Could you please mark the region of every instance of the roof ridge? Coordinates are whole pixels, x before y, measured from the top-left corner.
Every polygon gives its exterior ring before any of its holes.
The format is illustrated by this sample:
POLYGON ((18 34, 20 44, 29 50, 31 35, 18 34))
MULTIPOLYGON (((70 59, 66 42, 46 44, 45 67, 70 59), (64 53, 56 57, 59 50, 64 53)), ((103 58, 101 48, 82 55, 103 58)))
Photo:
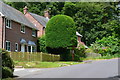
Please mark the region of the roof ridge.
POLYGON ((23 13, 15 8, 1 1, 0 0, 1 3, 9 8, 10 8, 22 14, 23 16, 23 13))
POLYGON ((33 14, 37 16, 43 17, 46 18, 43 16, 39 15, 35 13, 30 12, 28 13, 33 14))
POLYGON ((48 21, 46 18, 37 14, 29 12, 29 14, 41 24, 45 27, 46 27, 46 24, 48 21))

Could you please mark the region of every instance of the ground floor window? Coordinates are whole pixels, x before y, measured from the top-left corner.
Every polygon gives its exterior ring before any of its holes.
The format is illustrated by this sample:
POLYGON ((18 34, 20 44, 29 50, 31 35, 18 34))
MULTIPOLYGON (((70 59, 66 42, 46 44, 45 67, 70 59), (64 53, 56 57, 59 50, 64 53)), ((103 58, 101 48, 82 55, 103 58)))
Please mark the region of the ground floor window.
POLYGON ((31 46, 28 46, 28 52, 31 52, 31 46))
POLYGON ((35 46, 32 46, 32 52, 35 52, 35 46))
POLYGON ((18 43, 15 43, 15 50, 17 53, 18 49, 18 43))
POLYGON ((11 41, 6 41, 6 49, 7 51, 11 51, 10 42, 11 41))
POLYGON ((35 46, 28 46, 28 52, 35 52, 35 46))

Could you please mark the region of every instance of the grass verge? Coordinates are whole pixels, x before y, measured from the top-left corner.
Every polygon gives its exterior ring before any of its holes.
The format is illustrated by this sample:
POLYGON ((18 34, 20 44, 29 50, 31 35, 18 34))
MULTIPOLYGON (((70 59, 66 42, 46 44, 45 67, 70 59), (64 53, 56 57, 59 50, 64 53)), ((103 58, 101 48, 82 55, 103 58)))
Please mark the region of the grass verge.
POLYGON ((29 62, 25 61, 27 62, 23 61, 14 61, 16 67, 17 66, 21 66, 25 68, 51 68, 60 67, 73 65, 83 63, 81 62, 43 62, 35 61, 29 62))

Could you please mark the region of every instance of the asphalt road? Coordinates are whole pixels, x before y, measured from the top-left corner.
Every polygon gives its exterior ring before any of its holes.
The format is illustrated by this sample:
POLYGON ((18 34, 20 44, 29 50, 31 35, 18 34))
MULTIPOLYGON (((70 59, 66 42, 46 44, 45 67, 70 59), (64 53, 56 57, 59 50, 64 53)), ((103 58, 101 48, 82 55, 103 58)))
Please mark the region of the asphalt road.
POLYGON ((118 76, 118 64, 119 62, 117 61, 120 61, 120 59, 109 59, 111 60, 108 60, 94 61, 83 64, 79 64, 70 66, 61 67, 57 68, 39 69, 15 69, 14 75, 20 76, 17 78, 108 78, 118 76))

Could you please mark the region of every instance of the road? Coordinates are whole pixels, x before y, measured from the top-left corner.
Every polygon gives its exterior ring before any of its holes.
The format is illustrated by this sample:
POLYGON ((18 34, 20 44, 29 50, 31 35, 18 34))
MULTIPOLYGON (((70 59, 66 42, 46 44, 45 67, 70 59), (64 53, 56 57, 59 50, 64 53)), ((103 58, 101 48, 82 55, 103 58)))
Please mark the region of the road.
POLYGON ((62 67, 56 68, 40 69, 32 69, 34 68, 30 69, 16 69, 14 73, 14 75, 20 76, 17 78, 107 78, 111 77, 118 76, 118 61, 120 61, 120 59, 109 59, 111 60, 106 60, 94 61, 83 64, 79 64, 75 65, 62 67))

